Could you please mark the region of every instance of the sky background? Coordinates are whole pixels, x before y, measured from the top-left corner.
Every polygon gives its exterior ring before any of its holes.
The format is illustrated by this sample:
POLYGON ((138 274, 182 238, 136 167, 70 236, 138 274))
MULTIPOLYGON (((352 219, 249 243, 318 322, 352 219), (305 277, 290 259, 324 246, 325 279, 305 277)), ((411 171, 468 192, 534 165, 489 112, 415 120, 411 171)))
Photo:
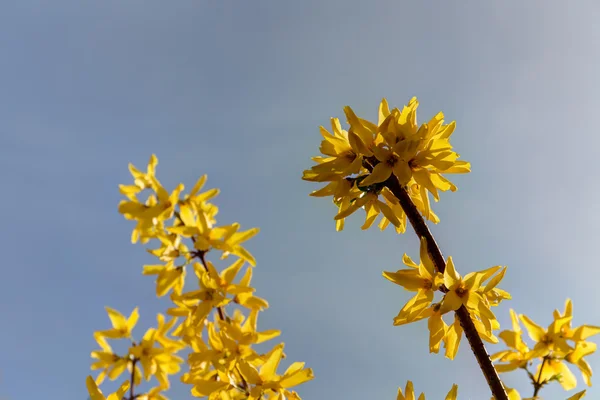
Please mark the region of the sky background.
MULTIPOLYGON (((240 222, 242 228, 261 227, 261 233, 246 245, 259 261, 253 279, 258 295, 268 299, 272 307, 258 319, 261 329, 281 328, 289 359, 306 361, 317 377, 298 389, 304 399, 392 399, 409 378, 430 399, 442 399, 453 383, 459 383, 459 399, 490 399, 489 391, 464 338, 456 361, 428 353, 428 333, 425 322, 395 328, 391 322, 410 294, 382 278, 381 271, 400 269, 403 252, 418 258, 418 241, 410 228, 404 236, 376 229, 361 232, 362 214, 349 219, 345 231, 335 233, 331 200, 307 196, 321 185, 301 181, 302 170, 311 166, 320 142, 319 125, 328 125, 330 117, 343 117, 342 107, 350 104, 361 117, 375 120, 382 96, 399 108, 413 96, 420 98, 419 119, 423 123, 440 110, 458 125, 452 143, 462 159, 472 162, 471 174, 451 177, 460 190, 444 194, 434 208, 442 222, 431 228, 445 255, 452 255, 460 273, 501 265, 510 267, 501 286, 514 296, 494 311, 504 328, 509 328, 509 307, 546 326, 568 296, 574 300, 574 324, 600 324, 598 277, 598 146, 599 77, 600 3, 592 1, 563 2, 555 1, 322 1, 110 0, 91 2, 18 0, 0 4, 0 145, 2 274, 0 296, 0 396, 5 399, 85 399, 94 331, 109 328, 105 304, 126 313, 140 305, 139 335, 155 323, 155 315, 166 308, 166 299, 156 301, 153 278, 141 276, 142 265, 150 261, 142 246, 129 243, 132 224, 117 213, 119 183, 129 183, 128 162, 144 169, 151 153, 159 157, 158 176, 170 191, 182 180, 189 189, 200 175, 208 174, 208 187, 220 187, 218 223, 240 222)), ((532 395, 524 372, 504 375, 505 384, 532 395)), ((556 383, 541 392, 545 399, 566 399, 568 395, 556 383)), ((170 398, 190 399, 189 388, 175 382, 170 398)), ((587 358, 595 372, 600 371, 600 357, 587 358)), ((590 388, 587 399, 600 398, 600 388, 590 388)), ((574 369, 581 390, 584 386, 580 373, 574 369)), ((504 346, 489 346, 492 353, 504 346)))

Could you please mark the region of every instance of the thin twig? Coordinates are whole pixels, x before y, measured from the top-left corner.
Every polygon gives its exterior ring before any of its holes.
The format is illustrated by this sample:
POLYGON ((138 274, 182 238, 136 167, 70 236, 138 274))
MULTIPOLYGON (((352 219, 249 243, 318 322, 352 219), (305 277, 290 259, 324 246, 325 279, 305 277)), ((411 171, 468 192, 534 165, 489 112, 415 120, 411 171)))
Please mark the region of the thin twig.
POLYGON ((543 359, 538 376, 538 378, 533 382, 534 386, 534 390, 533 397, 535 398, 538 394, 538 393, 543 386, 543 383, 541 383, 542 372, 548 358, 546 355, 543 359))
POLYGON ((134 395, 135 377, 135 370, 136 364, 138 360, 137 358, 134 358, 132 362, 131 378, 130 387, 129 400, 133 400, 137 397, 134 395))

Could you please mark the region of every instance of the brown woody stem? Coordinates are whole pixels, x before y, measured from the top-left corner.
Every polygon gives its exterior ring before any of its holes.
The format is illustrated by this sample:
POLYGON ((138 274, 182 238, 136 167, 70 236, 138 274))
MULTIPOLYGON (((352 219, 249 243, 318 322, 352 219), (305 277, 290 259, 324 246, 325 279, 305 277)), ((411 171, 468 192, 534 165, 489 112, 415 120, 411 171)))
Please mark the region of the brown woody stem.
MULTIPOLYGON (((409 194, 405 188, 401 186, 396 177, 392 174, 384 183, 386 187, 390 190, 399 201, 411 224, 417 236, 426 238, 428 252, 436 269, 441 273, 445 271, 446 263, 440 249, 419 211, 411 199, 409 194)), ((496 400, 509 400, 503 385, 497 372, 494 367, 481 338, 478 333, 468 311, 463 305, 456 312, 467 339, 483 373, 487 381, 491 391, 496 400)))
POLYGON ((134 395, 135 377, 135 372, 136 364, 138 360, 137 358, 134 358, 132 362, 131 379, 130 385, 129 400, 133 400, 137 397, 134 395))
POLYGON ((538 394, 540 390, 544 385, 544 384, 541 379, 542 377, 542 372, 545 365, 548 360, 548 356, 544 356, 537 379, 532 378, 532 381, 534 386, 534 390, 533 397, 535 398, 538 394))

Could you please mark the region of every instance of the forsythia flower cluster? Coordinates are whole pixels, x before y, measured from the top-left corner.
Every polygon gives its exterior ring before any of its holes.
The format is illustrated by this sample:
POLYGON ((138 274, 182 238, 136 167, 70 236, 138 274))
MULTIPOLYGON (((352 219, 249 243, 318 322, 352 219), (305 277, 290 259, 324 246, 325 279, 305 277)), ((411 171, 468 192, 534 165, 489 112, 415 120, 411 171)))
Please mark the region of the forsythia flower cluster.
POLYGON ((491 359, 498 361, 495 368, 501 373, 509 372, 518 369, 523 369, 529 377, 534 388, 540 388, 553 381, 558 381, 566 391, 576 388, 577 383, 576 377, 569 368, 568 363, 576 366, 581 372, 586 385, 591 386, 592 370, 584 357, 594 353, 597 347, 595 343, 585 340, 600 332, 600 326, 584 325, 577 327, 571 327, 572 313, 572 300, 567 299, 564 312, 554 310, 552 323, 546 328, 538 325, 524 314, 518 315, 511 309, 512 330, 504 330, 498 335, 509 349, 492 354, 491 359), (522 338, 523 332, 519 320, 523 323, 530 339, 535 342, 531 349, 522 338), (528 370, 534 361, 538 361, 535 372, 528 370))
POLYGON ((418 104, 415 97, 401 111, 396 108, 390 111, 387 102, 384 98, 379 107, 378 125, 358 117, 350 107, 343 108, 350 126, 348 131, 342 129, 339 119, 331 118, 332 134, 321 126, 322 142, 319 150, 324 155, 312 158, 318 164, 304 172, 303 179, 316 182, 329 182, 325 187, 312 193, 312 196, 331 196, 338 209, 336 230, 343 230, 344 218, 362 207, 366 213, 366 219, 362 229, 369 229, 379 214, 383 214, 379 227, 383 230, 392 222, 399 234, 406 230, 406 215, 395 196, 381 184, 393 176, 408 188, 411 199, 426 218, 436 223, 440 220, 431 209, 429 194, 433 195, 435 201, 439 201, 439 191, 456 190, 455 186, 441 174, 464 173, 470 172, 470 163, 458 160, 459 155, 453 151, 449 139, 455 128, 455 123, 444 124, 444 115, 440 112, 427 123, 418 126, 416 115, 418 104))
POLYGON ((301 399, 292 388, 313 378, 313 372, 301 362, 292 363, 282 374, 277 371, 280 362, 285 356, 283 343, 276 345, 265 354, 258 354, 252 346, 276 338, 281 333, 277 330, 258 331, 257 315, 268 307, 267 301, 255 295, 255 290, 251 285, 252 271, 256 259, 241 245, 259 232, 257 228, 241 231, 238 223, 218 226, 215 219, 219 209, 209 201, 218 194, 217 188, 200 193, 207 176, 202 176, 188 194, 182 197, 183 183, 170 193, 161 185, 155 174, 157 159, 152 154, 146 172, 140 171, 130 164, 129 168, 134 180, 133 185, 120 185, 120 191, 127 199, 119 203, 119 211, 125 218, 137 222, 132 234, 132 242, 156 240, 159 247, 148 250, 157 260, 156 264, 144 266, 143 275, 156 275, 156 293, 158 297, 169 295, 172 306, 166 312, 170 320, 160 313, 157 317, 157 327, 148 329, 140 340, 135 340, 132 333, 139 316, 137 307, 127 318, 115 310, 106 308, 113 328, 95 332, 94 336, 100 348, 90 354, 96 360, 92 365, 93 370, 101 370, 95 381, 89 376, 87 386, 92 400, 105 399, 98 387, 106 377, 115 381, 127 370, 131 376, 108 399, 166 400, 163 392, 170 387, 169 377, 179 372, 184 361, 177 353, 188 349, 187 364, 189 368, 180 379, 191 386, 192 395, 216 400, 259 399, 301 399), (220 252, 222 260, 234 255, 236 260, 220 272, 205 256, 220 252), (106 340, 122 339, 129 342, 127 353, 117 354, 106 340), (154 377, 158 384, 144 393, 134 393, 137 386, 154 377), (185 291, 186 275, 189 271, 195 275, 197 284, 192 290, 185 291), (139 197, 147 188, 151 193, 143 202, 139 197), (236 305, 230 316, 226 309, 227 305, 236 305), (128 388, 129 396, 124 397, 128 388))
POLYGON ((510 299, 510 294, 496 287, 504 275, 507 267, 496 266, 483 271, 470 273, 462 278, 456 271, 452 257, 448 257, 446 268, 443 274, 436 271, 427 251, 426 239, 422 237, 420 249, 420 263, 416 264, 408 255, 404 254, 403 261, 409 268, 399 270, 395 272, 383 272, 384 277, 408 290, 416 293, 405 305, 394 319, 394 325, 401 325, 427 318, 430 335, 429 344, 430 352, 438 353, 442 340, 445 345, 445 355, 450 359, 454 359, 459 347, 461 337, 463 332, 459 320, 455 318, 452 324, 448 326, 441 317, 445 314, 456 310, 464 305, 470 313, 478 333, 485 340, 491 343, 499 342, 491 331, 499 328, 499 324, 490 307, 496 306, 504 299, 510 299), (435 291, 443 292, 443 298, 438 302, 433 302, 435 291))

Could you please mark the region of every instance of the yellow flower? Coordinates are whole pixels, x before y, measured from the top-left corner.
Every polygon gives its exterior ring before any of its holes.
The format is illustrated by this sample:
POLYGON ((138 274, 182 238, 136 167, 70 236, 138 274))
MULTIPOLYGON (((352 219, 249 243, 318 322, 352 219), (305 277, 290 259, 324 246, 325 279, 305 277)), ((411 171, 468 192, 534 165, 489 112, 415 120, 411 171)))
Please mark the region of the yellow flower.
POLYGON ((496 369, 500 373, 512 371, 518 368, 526 367, 532 356, 528 347, 524 342, 522 338, 522 331, 517 314, 513 309, 510 309, 511 320, 513 329, 500 332, 499 336, 510 349, 498 352, 492 355, 491 358, 494 361, 498 360, 504 364, 495 364, 496 369))
MULTIPOLYGON (((269 303, 264 299, 254 295, 253 291, 246 291, 237 293, 234 298, 234 302, 252 310, 263 310, 269 307, 269 303)), ((251 268, 247 268, 246 271, 239 284, 242 287, 250 287, 253 272, 251 268)))
POLYGON ((160 312, 157 316, 157 327, 154 334, 154 340, 158 343, 165 348, 177 348, 181 349, 186 346, 181 341, 170 338, 168 333, 173 327, 177 323, 177 318, 173 318, 168 322, 165 323, 165 318, 160 312))
POLYGON ((134 328, 139 318, 138 307, 135 308, 127 319, 122 314, 115 310, 108 307, 105 307, 111 321, 113 328, 109 330, 99 331, 96 333, 100 336, 112 339, 120 339, 131 338, 132 329, 134 328))
POLYGON ((479 304, 484 301, 478 290, 481 284, 482 274, 473 272, 468 274, 463 278, 457 273, 451 256, 449 258, 444 273, 444 283, 448 291, 444 297, 443 305, 445 310, 457 310, 463 305, 473 310, 479 310, 479 304))
MULTIPOLYGON (((427 251, 426 239, 422 237, 420 249, 420 262, 418 266, 408 255, 404 255, 403 262, 411 268, 392 272, 383 272, 384 277, 408 290, 418 292, 405 305, 394 319, 394 325, 402 325, 428 318, 428 327, 430 334, 429 342, 430 352, 437 353, 443 340, 446 348, 445 357, 452 359, 456 356, 460 343, 461 336, 463 331, 460 322, 456 319, 452 325, 448 326, 442 319, 443 314, 450 310, 443 310, 441 302, 432 304, 434 294, 443 284, 443 275, 436 271, 427 251)), ((477 325, 481 321, 475 320, 477 330, 484 330, 482 335, 486 338, 485 329, 477 325)))
POLYGON ((173 333, 177 336, 181 335, 181 329, 188 328, 196 328, 203 323, 213 309, 224 306, 231 301, 213 289, 203 289, 199 291, 194 291, 191 295, 195 298, 185 298, 186 294, 178 296, 171 295, 171 300, 178 307, 172 307, 167 310, 167 314, 176 317, 182 316, 186 318, 173 333))
POLYGON ((155 172, 158 161, 154 153, 150 158, 146 173, 142 173, 129 163, 129 168, 134 180, 134 185, 120 185, 120 191, 128 200, 122 200, 119 204, 119 212, 123 214, 126 219, 136 220, 137 224, 132 232, 131 243, 135 243, 140 239, 144 244, 150 239, 162 233, 163 229, 162 225, 163 221, 171 218, 179 199, 179 194, 184 188, 181 183, 170 195, 164 188, 156 178, 155 172), (146 189, 150 189, 155 192, 146 199, 143 203, 137 199, 137 194, 146 189))
POLYGON ((303 362, 293 362, 282 375, 278 375, 276 371, 279 364, 283 356, 283 343, 275 347, 266 361, 258 370, 246 361, 240 359, 239 366, 240 371, 246 382, 252 386, 249 399, 256 400, 261 399, 264 394, 278 394, 289 397, 294 395, 288 389, 306 382, 314 378, 312 368, 305 369, 303 362))
POLYGON ((125 381, 119 388, 116 392, 105 397, 98 387, 96 383, 90 375, 86 379, 86 384, 91 400, 119 400, 123 399, 125 394, 129 387, 129 382, 125 381))
MULTIPOLYGON (((384 199, 386 204, 391 208, 394 215, 400 223, 400 225, 395 225, 395 229, 398 234, 404 233, 406 229, 406 223, 407 217, 404 211, 397 198, 393 195, 389 189, 383 188, 380 193, 384 199)), ((379 224, 379 229, 383 230, 390 224, 390 220, 384 216, 381 220, 379 224)))
POLYGON ((179 307, 169 309, 168 314, 174 316, 182 316, 191 318, 192 325, 199 326, 214 308, 222 307, 229 303, 232 299, 227 297, 228 295, 239 296, 244 294, 253 292, 254 288, 247 286, 248 281, 237 284, 232 283, 243 264, 245 261, 240 259, 219 274, 212 263, 207 260, 206 265, 207 270, 199 263, 195 263, 194 267, 199 283, 199 289, 184 293, 180 295, 171 294, 171 299, 179 307))
MULTIPOLYGON (((414 389, 412 381, 407 381, 407 383, 405 389, 405 395, 400 387, 399 389, 398 387, 397 400, 415 400, 415 396, 414 389)), ((425 400, 425 396, 422 392, 418 400, 425 400)))
POLYGON ((219 330, 217 330, 217 323, 208 323, 208 339, 209 347, 201 348, 197 351, 189 355, 188 359, 191 369, 201 370, 206 363, 211 363, 215 369, 230 372, 235 368, 240 360, 246 360, 254 365, 258 365, 262 364, 262 359, 251 346, 271 339, 279 335, 280 332, 275 330, 256 333, 255 327, 251 327, 251 323, 256 321, 256 310, 252 322, 250 317, 242 327, 238 321, 218 321, 219 330))
POLYGON ((373 147, 372 150, 379 163, 375 165, 371 173, 363 182, 364 185, 370 185, 386 181, 393 173, 402 185, 408 184, 412 177, 412 170, 409 161, 415 156, 419 141, 406 139, 398 142, 390 148, 386 147, 382 144, 373 147))
POLYGON ((147 172, 143 173, 136 168, 133 164, 129 163, 129 170, 134 180, 134 185, 119 185, 120 192, 131 200, 133 201, 137 201, 136 194, 147 188, 150 188, 152 184, 151 178, 155 176, 155 172, 158 160, 154 154, 152 154, 148 163, 147 172))
MULTIPOLYGON (((521 400, 521 397, 519 393, 516 389, 510 388, 505 387, 505 390, 508 396, 508 399, 511 400, 521 400)), ((531 398, 529 399, 523 399, 526 400, 535 400, 535 398, 531 398)), ((496 399, 492 397, 491 400, 495 400, 496 399)))
POLYGON ((200 294, 203 291, 212 289, 218 291, 222 296, 233 295, 238 295, 244 293, 250 293, 256 290, 245 283, 235 284, 233 282, 244 263, 244 259, 239 259, 219 273, 210 261, 206 262, 206 270, 202 267, 200 263, 195 263, 194 268, 199 281, 200 290, 189 292, 183 295, 184 298, 197 298, 196 293, 200 294))
POLYGON ((145 234, 145 238, 149 237, 148 232, 161 222, 171 218, 174 212, 179 199, 179 195, 184 188, 183 184, 179 184, 174 191, 170 194, 163 188, 156 178, 152 177, 153 186, 152 187, 156 192, 156 197, 152 194, 144 205, 136 200, 122 200, 119 204, 119 212, 123 214, 126 219, 133 220, 137 220, 138 224, 132 233, 132 243, 135 243, 141 235, 145 234))
POLYGON ((442 341, 446 336, 448 327, 442 318, 442 314, 440 311, 440 304, 436 304, 431 307, 423 312, 423 316, 428 318, 428 328, 430 332, 430 337, 429 341, 430 353, 438 353, 442 341))
POLYGON ((234 313, 234 317, 229 321, 219 321, 219 325, 222 331, 227 334, 230 338, 236 341, 241 345, 259 344, 272 339, 280 335, 281 331, 273 329, 259 332, 257 329, 257 324, 258 310, 251 310, 247 318, 244 319, 243 315, 237 309, 238 313, 234 313))
POLYGON ((205 184, 207 179, 207 175, 202 175, 187 195, 180 201, 180 205, 188 205, 194 208, 198 212, 204 212, 209 215, 209 219, 213 218, 219 210, 213 205, 206 202, 219 194, 219 189, 214 188, 202 193, 199 193, 205 184))
POLYGON ((455 313, 454 321, 451 325, 446 328, 446 333, 443 339, 446 351, 445 352, 445 357, 451 360, 455 358, 459 348, 462 336, 463 331, 462 326, 459 319, 455 313))
MULTIPOLYGON (((581 372, 587 385, 591 386, 592 369, 583 357, 591 354, 595 352, 597 348, 597 344, 585 340, 588 338, 599 333, 600 333, 600 326, 585 325, 575 328, 571 328, 571 320, 568 320, 562 327, 563 337, 567 339, 575 342, 575 346, 572 352, 566 355, 565 360, 570 363, 576 365, 581 372)), ((556 310, 554 312, 554 319, 559 318, 572 317, 572 303, 570 299, 566 299, 564 314, 562 314, 556 310)))
POLYGON ((340 208, 340 212, 335 216, 335 220, 344 219, 360 208, 364 207, 366 214, 366 220, 361 229, 368 229, 380 213, 383 213, 385 217, 394 225, 399 228, 402 225, 392 209, 385 203, 378 199, 378 194, 372 193, 365 193, 364 195, 352 201, 344 208, 340 208))
POLYGON ((569 369, 565 363, 558 359, 547 359, 545 362, 538 364, 537 370, 534 376, 537 378, 540 383, 547 382, 554 378, 558 377, 560 383, 564 390, 568 391, 574 389, 577 385, 575 376, 569 369))
MULTIPOLYGON (((427 123, 418 128, 416 121, 416 110, 419 103, 414 97, 401 113, 397 108, 391 111, 387 110, 387 103, 384 98, 380 107, 380 119, 384 117, 377 130, 379 144, 369 147, 377 161, 370 175, 365 181, 365 186, 385 181, 393 173, 402 185, 407 185, 412 179, 432 193, 435 199, 439 199, 438 190, 457 190, 441 173, 465 173, 470 171, 470 163, 458 161, 458 154, 453 151, 449 139, 455 128, 455 123, 444 125, 444 115, 440 112, 427 123)), ((357 121, 350 108, 346 107, 347 116, 352 130, 357 121)), ((357 122, 362 125, 361 121, 357 122)))
POLYGON ((562 332, 562 327, 572 319, 572 316, 562 317, 557 318, 556 314, 554 321, 545 329, 538 325, 525 315, 521 313, 520 318, 524 325, 531 339, 536 342, 531 354, 529 357, 544 357, 548 355, 552 352, 554 355, 563 356, 570 352, 573 348, 567 343, 562 332))
POLYGON ((181 240, 181 236, 174 234, 168 234, 163 231, 157 234, 154 238, 158 239, 161 243, 160 247, 156 249, 148 249, 147 251, 162 261, 168 263, 173 263, 180 257, 184 257, 188 263, 192 257, 188 248, 181 240))
POLYGON ((228 395, 234 387, 232 384, 233 383, 230 377, 216 370, 207 370, 198 372, 195 374, 184 374, 181 382, 193 385, 191 392, 194 397, 206 397, 218 399, 228 399, 228 395))
POLYGON ((194 239, 194 247, 199 251, 206 252, 213 248, 224 252, 223 259, 230 253, 235 255, 247 261, 252 265, 255 265, 255 259, 245 248, 241 246, 241 243, 253 237, 259 232, 259 228, 254 228, 241 232, 237 232, 240 226, 236 223, 230 225, 218 227, 214 227, 209 218, 202 210, 196 211, 193 207, 183 204, 180 207, 180 218, 184 225, 168 227, 166 231, 194 239))
POLYGON ((340 200, 350 194, 352 189, 354 188, 354 194, 356 195, 351 198, 357 197, 362 192, 356 188, 355 188, 354 184, 355 180, 347 178, 336 180, 331 182, 324 187, 311 193, 310 192, 310 196, 319 197, 332 196, 336 200, 340 200))
POLYGON ((303 179, 316 182, 333 181, 358 172, 362 169, 362 158, 358 147, 352 146, 348 138, 348 132, 342 129, 339 119, 331 118, 332 134, 321 126, 320 131, 324 139, 321 144, 320 149, 321 153, 327 156, 326 158, 317 158, 318 165, 314 166, 311 170, 304 172, 303 179))
POLYGON ((97 342, 100 346, 102 350, 100 351, 95 351, 91 352, 91 357, 99 361, 92 362, 91 369, 93 370, 102 369, 95 382, 99 385, 103 382, 106 376, 108 376, 110 380, 116 380, 126 369, 130 360, 126 357, 122 357, 114 353, 104 338, 96 333, 94 337, 97 342))
POLYGON ((484 334, 484 338, 494 343, 498 341, 491 333, 491 331, 498 328, 499 324, 490 308, 489 302, 484 295, 493 290, 502 279, 505 273, 506 267, 496 266, 482 271, 469 273, 463 278, 456 271, 452 258, 448 256, 448 260, 444 274, 444 283, 448 291, 445 295, 442 304, 442 309, 444 313, 450 310, 457 310, 463 305, 480 320, 474 319, 474 323, 480 334, 484 334), (501 271, 491 279, 490 279, 497 271, 501 271), (482 286, 489 278, 490 280, 486 285, 482 286))
POLYGON ((436 224, 440 221, 439 217, 435 214, 431 208, 430 200, 428 194, 427 190, 424 186, 420 185, 412 180, 407 187, 407 190, 412 201, 415 205, 421 214, 427 219, 436 224))
POLYGON ((576 365, 581 372, 584 379, 586 385, 591 386, 591 382, 592 370, 590 366, 587 362, 583 357, 591 354, 595 352, 597 348, 596 344, 592 342, 583 341, 579 341, 575 343, 573 351, 565 356, 565 360, 570 363, 576 365))
POLYGON ((175 354, 181 347, 154 347, 156 331, 153 327, 147 330, 140 343, 134 344, 129 350, 129 354, 140 363, 143 369, 144 378, 147 382, 153 376, 157 378, 161 388, 166 389, 169 387, 168 375, 177 374, 180 369, 180 364, 184 361, 175 354))
POLYGON ((377 126, 371 122, 357 117, 352 109, 348 105, 343 109, 350 127, 348 131, 348 139, 353 149, 356 149, 357 153, 369 157, 373 155, 371 149, 375 143, 377 131, 377 126))
POLYGON ((347 132, 342 129, 338 119, 332 119, 333 135, 321 127, 324 140, 319 148, 326 157, 313 157, 317 165, 304 172, 303 180, 319 182, 329 182, 326 186, 312 193, 313 197, 331 195, 339 210, 336 219, 336 230, 342 230, 344 219, 359 208, 365 208, 367 216, 363 229, 369 228, 379 212, 383 212, 387 220, 379 225, 383 230, 389 221, 394 224, 398 233, 404 233, 404 214, 399 205, 395 207, 377 200, 387 180, 393 175, 400 183, 408 188, 411 198, 421 213, 428 219, 436 223, 440 220, 431 210, 428 193, 433 194, 435 201, 439 200, 439 191, 455 191, 457 187, 441 174, 454 173, 465 173, 470 171, 470 163, 458 160, 458 154, 452 150, 449 140, 455 126, 454 122, 444 125, 444 116, 440 112, 424 125, 417 126, 416 113, 418 102, 414 97, 402 111, 396 108, 390 111, 386 99, 382 100, 379 109, 379 119, 377 125, 358 117, 350 107, 343 108, 350 127, 347 132), (385 210, 380 204, 386 205, 385 210))
POLYGON ((145 265, 143 268, 143 275, 157 275, 156 284, 156 294, 159 298, 165 295, 171 290, 179 296, 182 292, 185 281, 186 271, 184 266, 179 266, 175 267, 169 264, 165 265, 145 265))
POLYGON ((138 395, 136 395, 136 399, 141 400, 167 400, 169 399, 160 392, 164 390, 165 389, 159 386, 158 386, 151 389, 146 393, 138 395))
POLYGON ((408 255, 404 254, 403 259, 404 264, 411 268, 390 272, 384 271, 383 276, 387 279, 401 286, 408 291, 416 291, 417 293, 403 308, 394 320, 394 325, 398 325, 412 322, 430 305, 433 300, 434 294, 442 283, 442 275, 434 270, 434 266, 427 252, 427 244, 425 238, 421 238, 420 253, 420 262, 418 266, 408 255))
POLYGON ((364 209, 366 213, 365 223, 362 227, 363 230, 370 227, 381 212, 383 215, 379 225, 380 229, 384 230, 390 222, 395 226, 398 233, 404 233, 406 226, 406 216, 398 201, 387 188, 373 188, 362 186, 361 181, 363 177, 357 178, 347 178, 332 182, 323 188, 310 194, 319 197, 332 195, 334 204, 338 205, 338 213, 335 218, 337 231, 343 230, 345 218, 353 213, 360 208, 364 209), (383 196, 383 202, 378 199, 379 193, 383 196))
MULTIPOLYGON (((413 385, 412 381, 407 381, 404 393, 401 388, 398 388, 397 400, 415 400, 415 394, 413 385)), ((457 400, 458 387, 455 383, 451 389, 446 396, 444 400, 457 400)), ((421 393, 417 400, 426 400, 424 393, 421 393)))
MULTIPOLYGON (((577 393, 567 399, 568 400, 579 400, 585 397, 586 391, 587 390, 583 390, 583 391, 577 393)), ((512 400, 511 398, 510 400, 512 400)))

